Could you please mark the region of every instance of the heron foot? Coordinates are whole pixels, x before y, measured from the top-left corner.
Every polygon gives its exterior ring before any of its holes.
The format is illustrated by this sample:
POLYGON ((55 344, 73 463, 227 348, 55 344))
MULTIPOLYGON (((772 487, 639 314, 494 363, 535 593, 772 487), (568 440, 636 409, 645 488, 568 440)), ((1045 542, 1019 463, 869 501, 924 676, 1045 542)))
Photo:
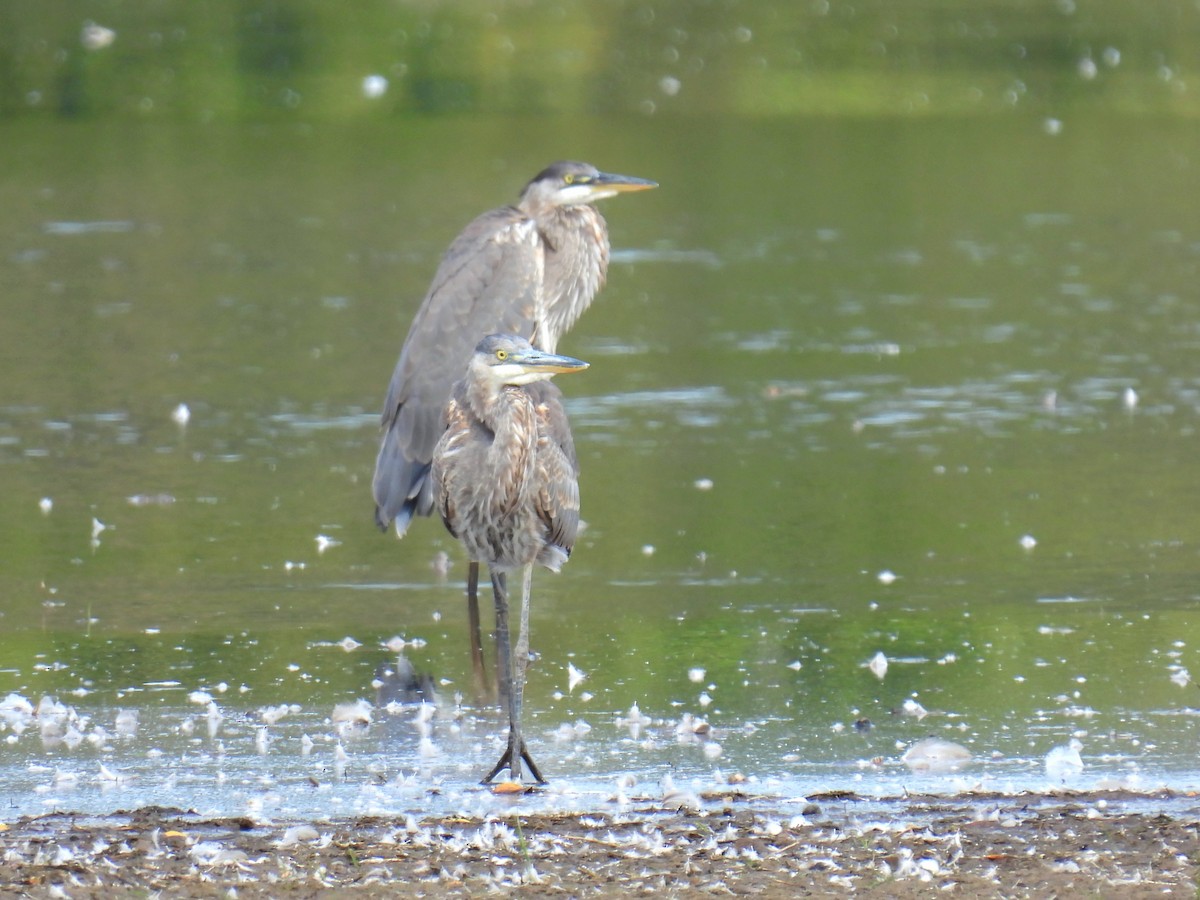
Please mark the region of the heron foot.
POLYGON ((508 747, 492 770, 482 779, 481 784, 489 784, 501 770, 508 768, 513 781, 521 781, 521 760, 527 766, 531 775, 538 785, 548 783, 542 776, 537 766, 534 762, 522 737, 516 737, 510 736, 508 747))

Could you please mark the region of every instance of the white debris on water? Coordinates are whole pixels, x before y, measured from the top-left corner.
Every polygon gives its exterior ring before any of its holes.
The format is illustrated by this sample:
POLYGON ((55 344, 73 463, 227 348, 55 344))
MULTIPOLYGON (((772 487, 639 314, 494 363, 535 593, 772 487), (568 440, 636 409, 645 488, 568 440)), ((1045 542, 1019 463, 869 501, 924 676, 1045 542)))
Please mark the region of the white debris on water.
POLYGON ((885 677, 889 665, 887 657, 882 651, 878 651, 865 665, 875 676, 881 680, 885 677))
POLYGON ((449 573, 452 563, 449 554, 444 551, 437 551, 434 555, 430 562, 430 566, 434 572, 438 577, 443 578, 449 573))
POLYGON ((350 703, 342 703, 335 706, 331 716, 331 721, 339 738, 345 739, 361 735, 371 725, 373 709, 372 705, 365 699, 360 699, 350 703))
POLYGON ((710 491, 713 487, 713 480, 709 478, 700 478, 695 480, 694 486, 697 490, 704 491, 710 491))
POLYGON ((176 502, 176 498, 172 494, 160 492, 159 493, 149 494, 144 493, 131 495, 125 499, 130 506, 139 507, 162 506, 170 506, 176 502))
POLYGON ((319 841, 321 836, 317 829, 306 823, 289 827, 279 839, 275 842, 275 846, 282 848, 291 847, 301 843, 311 843, 319 841))
POLYGON ((416 638, 409 640, 399 636, 393 636, 384 643, 384 647, 394 653, 400 654, 407 648, 420 649, 426 646, 427 642, 422 638, 416 638))
POLYGON ((900 577, 890 570, 885 569, 877 573, 876 577, 879 582, 884 585, 891 585, 900 577))
POLYGON ((115 30, 98 24, 90 20, 85 22, 81 29, 80 36, 80 44, 89 51, 97 51, 111 46, 115 41, 117 34, 115 30))
POLYGON ((335 777, 339 780, 344 779, 346 771, 350 758, 342 743, 339 742, 336 746, 334 752, 334 771, 335 777))
POLYGON ((327 550, 341 545, 341 542, 330 537, 324 534, 318 534, 315 539, 318 555, 323 554, 327 550))
POLYGON ((695 716, 691 713, 684 713, 675 725, 675 733, 677 740, 684 742, 698 740, 703 740, 709 738, 712 731, 711 726, 705 718, 695 716))
POLYGON ((208 736, 210 740, 214 739, 220 731, 221 725, 224 717, 215 701, 210 700, 207 705, 206 716, 206 724, 208 736))
POLYGON ((114 729, 117 735, 127 739, 135 737, 138 731, 139 719, 139 711, 136 709, 120 709, 117 713, 114 725, 114 729))
POLYGON ((901 714, 907 716, 916 718, 919 721, 929 714, 922 704, 912 698, 906 698, 901 705, 900 710, 901 714))
POLYGON ((301 709, 298 705, 278 704, 280 705, 264 707, 259 710, 259 714, 262 721, 266 726, 275 725, 281 721, 284 717, 290 714, 299 713, 301 709))
POLYGON ((643 729, 650 727, 655 722, 652 718, 642 713, 636 701, 635 701, 626 715, 616 717, 615 723, 618 728, 627 729, 631 740, 637 741, 641 738, 643 729))
POLYGON ((660 786, 662 793, 662 802, 664 807, 671 810, 679 810, 694 813, 702 812, 703 806, 700 796, 696 792, 676 786, 673 776, 668 773, 663 775, 660 781, 660 786))
POLYGON ((1037 540, 1032 535, 1026 534, 1019 539, 1019 543, 1022 548, 1027 551, 1033 550, 1037 545, 1037 540))
POLYGON ((578 668, 572 663, 568 661, 568 693, 573 693, 575 688, 587 678, 587 674, 578 668))
POLYGON ((954 742, 934 737, 919 741, 908 748, 901 758, 902 762, 914 771, 934 773, 949 773, 956 772, 971 761, 972 755, 967 748, 954 742))
POLYGON ((181 427, 185 426, 189 423, 191 415, 190 409, 186 403, 179 403, 171 412, 170 417, 175 423, 181 427))
POLYGON ((706 670, 702 667, 697 666, 689 669, 687 674, 690 681, 694 683, 699 683, 703 682, 706 676, 706 670))
POLYGON ((39 509, 44 515, 48 515, 53 510, 53 500, 49 497, 42 497, 39 502, 39 509))
POLYGON ((1055 746, 1047 754, 1044 761, 1046 775, 1054 781, 1061 782, 1072 776, 1079 774, 1084 769, 1084 764, 1080 754, 1083 744, 1078 738, 1072 738, 1067 744, 1055 746))
POLYGON ((378 74, 371 74, 364 77, 361 84, 361 91, 364 97, 368 99, 378 99, 388 92, 389 82, 385 76, 378 74))

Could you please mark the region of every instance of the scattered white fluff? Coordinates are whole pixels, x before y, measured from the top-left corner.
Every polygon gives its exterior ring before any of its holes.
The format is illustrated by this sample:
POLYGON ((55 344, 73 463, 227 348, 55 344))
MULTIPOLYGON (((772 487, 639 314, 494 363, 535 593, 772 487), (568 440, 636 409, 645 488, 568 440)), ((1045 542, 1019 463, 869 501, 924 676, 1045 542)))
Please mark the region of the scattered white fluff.
POLYGON ((1066 744, 1056 746, 1047 753, 1044 763, 1047 776, 1057 781, 1061 781, 1082 771, 1084 764, 1079 751, 1084 747, 1078 738, 1073 738, 1066 744))
POLYGON ((674 810, 682 810, 690 812, 700 812, 704 808, 699 795, 692 791, 685 789, 678 788, 675 784, 672 776, 668 773, 663 776, 660 782, 663 796, 662 800, 664 807, 674 810))
POLYGON ((928 713, 926 709, 918 702, 912 698, 908 698, 901 704, 901 713, 904 715, 914 717, 921 721, 928 713))
POLYGON ((320 839, 320 833, 313 826, 306 824, 300 824, 288 828, 274 845, 281 848, 293 846, 297 844, 316 841, 320 839))
POLYGON ((89 51, 97 51, 111 46, 117 37, 117 31, 87 20, 81 28, 80 37, 80 44, 89 51))
POLYGON ((206 722, 209 739, 214 739, 220 731, 221 723, 224 717, 216 703, 210 700, 206 712, 206 722))
POLYGON ((385 76, 378 74, 372 74, 364 77, 361 85, 362 95, 368 99, 376 99, 383 96, 387 92, 389 85, 389 81, 385 76))
POLYGON ((572 663, 568 661, 568 692, 573 693, 574 689, 587 678, 587 674, 578 668, 572 663))
POLYGON ((136 709, 120 709, 117 714, 115 721, 114 728, 116 734, 124 738, 131 738, 135 736, 138 730, 139 720, 139 711, 136 709))
POLYGON ((870 671, 879 679, 883 679, 888 669, 888 662, 887 658, 882 651, 878 651, 866 664, 870 671))
POLYGON ((344 738, 364 732, 371 723, 373 710, 372 705, 363 698, 350 703, 337 704, 332 713, 331 720, 339 736, 344 738))
POLYGON ((914 771, 937 773, 955 772, 969 763, 972 758, 970 751, 962 745, 939 738, 930 737, 919 741, 911 746, 901 757, 901 761, 914 771))

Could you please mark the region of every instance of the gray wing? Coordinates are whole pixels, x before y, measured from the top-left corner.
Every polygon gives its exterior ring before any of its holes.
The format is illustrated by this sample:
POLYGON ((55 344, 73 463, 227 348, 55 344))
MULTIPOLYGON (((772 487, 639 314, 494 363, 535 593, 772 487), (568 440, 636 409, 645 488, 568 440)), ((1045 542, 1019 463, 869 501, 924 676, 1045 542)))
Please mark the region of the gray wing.
POLYGON ((539 436, 535 476, 539 485, 538 514, 547 527, 550 542, 561 548, 568 557, 576 539, 580 517, 580 501, 578 485, 578 464, 573 439, 559 389, 549 381, 529 385, 528 389, 533 393, 539 428, 539 436))
POLYGON ((413 321, 392 376, 382 414, 383 433, 373 481, 377 523, 385 530, 394 519, 398 533, 403 534, 414 514, 428 515, 434 506, 428 470, 433 451, 443 428, 443 411, 454 382, 462 376, 476 344, 485 335, 498 332, 512 333, 528 338, 533 334, 544 270, 544 251, 535 223, 511 206, 480 215, 456 238, 444 256, 427 295, 413 321))

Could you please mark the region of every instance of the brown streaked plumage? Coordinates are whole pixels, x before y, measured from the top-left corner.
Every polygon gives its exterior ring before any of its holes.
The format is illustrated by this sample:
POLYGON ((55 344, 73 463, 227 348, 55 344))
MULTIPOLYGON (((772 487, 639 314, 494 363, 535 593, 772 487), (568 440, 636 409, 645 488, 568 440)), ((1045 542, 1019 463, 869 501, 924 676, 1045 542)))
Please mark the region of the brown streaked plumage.
POLYGON ((539 351, 521 336, 499 334, 486 337, 478 344, 463 378, 455 384, 445 410, 445 429, 433 451, 431 466, 434 504, 450 532, 462 543, 472 564, 487 563, 491 577, 496 608, 499 679, 509 712, 509 737, 505 753, 483 781, 487 782, 507 766, 513 780, 520 781, 523 760, 538 783, 544 781, 526 748, 520 724, 525 668, 528 657, 528 623, 532 566, 536 563, 557 572, 570 556, 579 524, 578 464, 560 392, 548 380, 553 374, 583 370, 587 364, 575 359, 539 351), (511 652, 508 619, 507 572, 520 568, 524 570, 520 631, 516 653, 511 652))
POLYGON ((386 529, 393 521, 402 535, 414 515, 428 515, 433 507, 428 478, 429 460, 441 431, 441 414, 452 384, 460 377, 480 337, 490 333, 511 333, 529 339, 535 347, 553 353, 561 337, 584 312, 606 279, 609 245, 605 220, 590 203, 619 193, 656 187, 653 181, 604 173, 585 163, 559 162, 548 167, 528 182, 517 205, 492 210, 472 221, 447 249, 428 292, 413 321, 389 385, 382 415, 383 434, 373 482, 377 524, 386 529))
MULTIPOLYGON (((496 332, 511 333, 529 339, 535 347, 550 352, 588 306, 605 281, 609 256, 606 222, 591 203, 620 193, 656 187, 653 181, 601 172, 587 163, 563 161, 548 166, 526 185, 517 204, 486 212, 470 223, 450 245, 412 322, 390 382, 382 414, 382 436, 372 484, 377 525, 385 531, 391 523, 402 537, 415 515, 429 515, 435 507, 429 475, 431 456, 443 428, 442 413, 453 383, 461 376, 480 337, 496 332)), ((478 681, 482 681, 483 666, 476 595, 478 568, 472 563, 467 580, 472 625, 472 655, 478 681)))

